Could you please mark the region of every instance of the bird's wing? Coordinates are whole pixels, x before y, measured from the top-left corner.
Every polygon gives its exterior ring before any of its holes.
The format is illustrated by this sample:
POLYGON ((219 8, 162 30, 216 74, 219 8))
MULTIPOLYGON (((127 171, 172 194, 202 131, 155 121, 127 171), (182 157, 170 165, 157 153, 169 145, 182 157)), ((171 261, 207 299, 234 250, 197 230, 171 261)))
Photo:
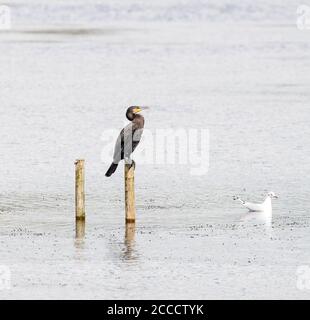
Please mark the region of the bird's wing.
POLYGON ((119 162, 122 158, 122 145, 123 135, 124 130, 123 128, 118 137, 116 141, 114 149, 113 162, 115 163, 119 163, 119 162))
POLYGON ((134 149, 133 146, 133 140, 134 128, 133 123, 129 123, 127 126, 122 129, 117 139, 114 150, 113 163, 117 163, 125 157, 131 156, 130 155, 134 149))
POLYGON ((251 211, 264 211, 264 205, 262 204, 257 204, 249 202, 245 202, 243 205, 251 211))
POLYGON ((132 152, 133 152, 139 143, 141 139, 143 131, 143 128, 139 128, 139 129, 134 130, 132 141, 132 152))
POLYGON ((135 130, 134 125, 133 123, 129 123, 124 129, 123 136, 123 143, 122 145, 123 157, 130 157, 130 156, 134 149, 133 137, 135 130))
POLYGON ((130 157, 131 154, 135 149, 139 143, 141 139, 143 128, 136 129, 135 125, 131 122, 127 126, 123 128, 118 137, 115 146, 113 160, 114 163, 117 163, 125 157, 130 157))

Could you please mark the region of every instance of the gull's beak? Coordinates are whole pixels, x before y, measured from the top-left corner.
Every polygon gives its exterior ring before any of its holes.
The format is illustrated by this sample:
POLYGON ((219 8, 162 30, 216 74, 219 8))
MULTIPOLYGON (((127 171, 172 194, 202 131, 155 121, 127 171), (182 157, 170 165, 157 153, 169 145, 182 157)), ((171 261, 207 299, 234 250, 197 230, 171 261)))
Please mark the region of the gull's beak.
POLYGON ((276 195, 273 197, 276 199, 280 198, 276 195))

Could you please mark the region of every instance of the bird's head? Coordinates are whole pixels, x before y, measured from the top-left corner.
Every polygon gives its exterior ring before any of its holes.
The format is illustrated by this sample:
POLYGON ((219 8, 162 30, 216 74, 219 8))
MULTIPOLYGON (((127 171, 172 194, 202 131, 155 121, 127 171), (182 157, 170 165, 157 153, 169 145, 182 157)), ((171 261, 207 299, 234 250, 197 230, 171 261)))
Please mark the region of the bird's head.
POLYGON ((126 112, 126 116, 129 121, 132 121, 138 113, 140 113, 142 110, 147 109, 149 108, 147 107, 136 106, 132 106, 128 108, 126 112))
POLYGON ((268 195, 270 198, 275 198, 276 199, 279 197, 273 192, 269 192, 268 195))

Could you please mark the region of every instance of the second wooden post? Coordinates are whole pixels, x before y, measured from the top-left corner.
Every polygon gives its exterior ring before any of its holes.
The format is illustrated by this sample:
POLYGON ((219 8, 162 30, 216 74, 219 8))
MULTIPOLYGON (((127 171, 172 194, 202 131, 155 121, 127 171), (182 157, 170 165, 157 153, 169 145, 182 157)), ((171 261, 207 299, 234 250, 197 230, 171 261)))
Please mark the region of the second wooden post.
POLYGON ((83 237, 85 232, 85 186, 84 188, 85 181, 84 164, 84 160, 76 160, 75 165, 75 195, 76 217, 76 237, 79 238, 83 237))
POLYGON ((125 183, 125 217, 126 223, 134 223, 136 218, 135 200, 134 179, 134 173, 135 167, 134 165, 126 164, 125 162, 125 169, 124 173, 125 183))

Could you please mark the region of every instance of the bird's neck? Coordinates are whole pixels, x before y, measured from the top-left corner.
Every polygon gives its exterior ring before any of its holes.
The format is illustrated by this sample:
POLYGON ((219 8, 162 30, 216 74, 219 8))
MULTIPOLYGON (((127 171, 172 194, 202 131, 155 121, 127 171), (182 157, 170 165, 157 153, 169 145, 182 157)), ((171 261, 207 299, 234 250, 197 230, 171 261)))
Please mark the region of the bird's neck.
POLYGON ((265 200, 265 203, 271 203, 271 197, 269 196, 267 196, 265 200))
POLYGON ((144 117, 142 115, 138 114, 136 114, 132 122, 138 126, 139 127, 143 127, 144 125, 144 117))

